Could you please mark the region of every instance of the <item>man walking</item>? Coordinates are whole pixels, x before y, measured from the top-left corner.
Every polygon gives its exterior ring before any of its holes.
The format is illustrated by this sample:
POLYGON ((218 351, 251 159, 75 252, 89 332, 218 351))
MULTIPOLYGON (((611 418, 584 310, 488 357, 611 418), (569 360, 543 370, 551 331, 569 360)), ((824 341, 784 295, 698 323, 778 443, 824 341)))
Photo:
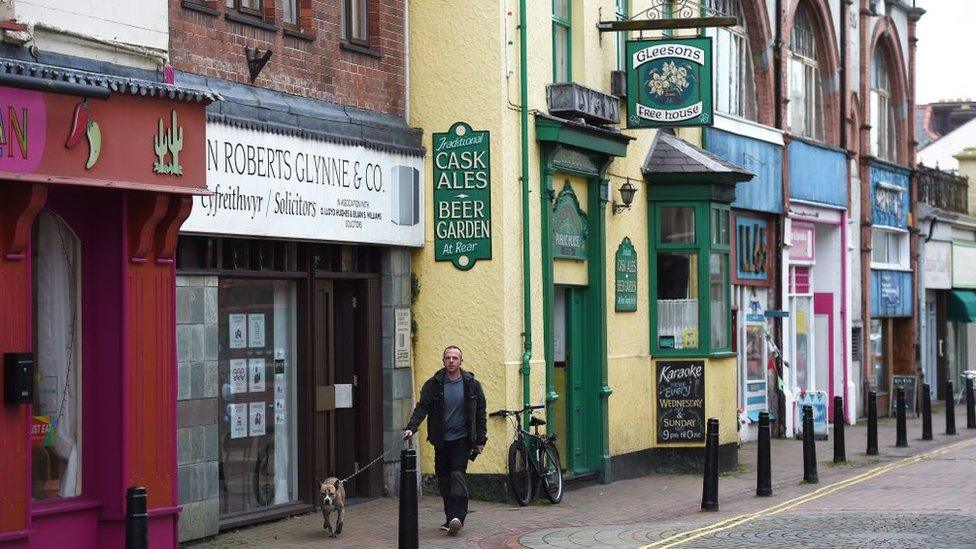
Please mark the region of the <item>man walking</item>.
POLYGON ((442 355, 443 368, 426 381, 421 389, 420 398, 403 433, 405 439, 411 438, 424 418, 428 418, 428 440, 435 449, 435 471, 443 500, 446 519, 441 529, 455 536, 463 525, 468 509, 468 493, 466 483, 467 462, 482 452, 487 441, 486 430, 486 401, 481 385, 475 378, 473 373, 460 369, 463 359, 460 347, 452 345, 445 348, 442 355))

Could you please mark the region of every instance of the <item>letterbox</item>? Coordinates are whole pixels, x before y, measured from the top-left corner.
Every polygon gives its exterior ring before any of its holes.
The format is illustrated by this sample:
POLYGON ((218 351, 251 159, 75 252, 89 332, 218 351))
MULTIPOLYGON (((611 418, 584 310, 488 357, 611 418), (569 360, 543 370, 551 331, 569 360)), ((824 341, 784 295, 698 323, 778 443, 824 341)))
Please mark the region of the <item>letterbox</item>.
POLYGON ((34 357, 33 353, 4 353, 4 401, 6 405, 29 404, 33 402, 33 389, 34 357))

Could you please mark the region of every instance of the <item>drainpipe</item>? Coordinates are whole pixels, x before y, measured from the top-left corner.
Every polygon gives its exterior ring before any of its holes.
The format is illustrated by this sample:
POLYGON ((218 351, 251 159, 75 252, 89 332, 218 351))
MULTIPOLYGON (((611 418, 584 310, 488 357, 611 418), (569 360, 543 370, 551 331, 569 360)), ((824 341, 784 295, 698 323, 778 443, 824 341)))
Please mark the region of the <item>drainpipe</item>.
MULTIPOLYGON (((519 0, 520 87, 521 147, 522 220, 523 224, 522 238, 523 284, 523 352, 521 359, 521 368, 523 392, 523 405, 527 406, 531 404, 530 387, 530 360, 532 356, 531 289, 530 246, 529 189, 528 142, 528 114, 527 57, 526 4, 528 0, 519 0)), ((524 428, 528 429, 529 414, 525 414, 523 418, 524 428)))

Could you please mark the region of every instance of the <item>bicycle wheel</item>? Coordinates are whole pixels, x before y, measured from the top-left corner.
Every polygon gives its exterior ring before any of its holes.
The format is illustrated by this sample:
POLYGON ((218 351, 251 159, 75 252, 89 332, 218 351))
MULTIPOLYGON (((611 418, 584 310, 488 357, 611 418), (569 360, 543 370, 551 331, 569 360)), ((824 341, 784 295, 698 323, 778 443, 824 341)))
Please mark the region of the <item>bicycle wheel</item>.
POLYGON ((546 496, 550 502, 555 504, 561 502, 563 495, 563 480, 560 459, 558 451, 555 445, 551 442, 547 442, 540 457, 540 466, 542 486, 546 496))
POLYGON ((512 442, 509 448, 508 463, 508 479, 511 490, 517 502, 522 506, 527 506, 531 501, 533 497, 533 492, 532 467, 529 460, 529 455, 525 443, 522 441, 517 440, 512 442))

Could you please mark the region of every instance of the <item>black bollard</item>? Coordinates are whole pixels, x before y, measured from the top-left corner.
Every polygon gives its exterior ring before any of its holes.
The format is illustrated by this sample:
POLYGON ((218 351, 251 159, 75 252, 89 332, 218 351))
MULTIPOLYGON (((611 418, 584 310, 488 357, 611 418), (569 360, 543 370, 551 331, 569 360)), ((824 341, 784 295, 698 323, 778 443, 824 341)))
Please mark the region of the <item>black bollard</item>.
POLYGON ((398 549, 419 549, 418 523, 418 502, 416 474, 417 470, 417 455, 415 449, 403 449, 401 453, 400 491, 399 508, 398 549))
POLYGON ((816 452, 814 436, 813 410, 811 405, 803 405, 803 450, 804 472, 804 481, 808 483, 818 483, 818 479, 816 459, 816 452))
POLYGON ((834 408, 833 412, 834 422, 834 456, 833 461, 836 463, 846 462, 845 437, 844 429, 845 429, 843 406, 843 396, 834 396, 834 408))
POLYGON ((148 529, 147 496, 146 488, 141 486, 136 486, 127 488, 126 504, 125 543, 125 549, 148 549, 148 529))
POLYGON ((927 384, 923 384, 922 395, 922 440, 933 440, 933 436, 931 412, 931 401, 930 386, 927 384))
POLYGON ((945 435, 956 435, 954 404, 954 396, 953 391, 954 389, 952 381, 946 381, 946 397, 945 395, 946 402, 946 426, 945 435))
POLYGON ((907 437, 905 391, 903 386, 896 387, 896 447, 908 447, 907 437))
POLYGON ((758 441, 757 485, 756 496, 772 496, 771 473, 771 430, 768 412, 759 412, 758 441))
POLYGON ((705 455, 703 487, 703 492, 701 504, 702 511, 719 511, 718 494, 718 457, 719 423, 718 419, 710 417, 707 421, 705 455))
POLYGON ((866 452, 867 455, 878 455, 877 415, 877 393, 873 390, 869 392, 868 403, 867 445, 866 452))
POLYGON ((966 400, 967 410, 967 429, 972 429, 976 428, 976 407, 974 407, 973 379, 968 377, 967 377, 965 381, 966 400))

